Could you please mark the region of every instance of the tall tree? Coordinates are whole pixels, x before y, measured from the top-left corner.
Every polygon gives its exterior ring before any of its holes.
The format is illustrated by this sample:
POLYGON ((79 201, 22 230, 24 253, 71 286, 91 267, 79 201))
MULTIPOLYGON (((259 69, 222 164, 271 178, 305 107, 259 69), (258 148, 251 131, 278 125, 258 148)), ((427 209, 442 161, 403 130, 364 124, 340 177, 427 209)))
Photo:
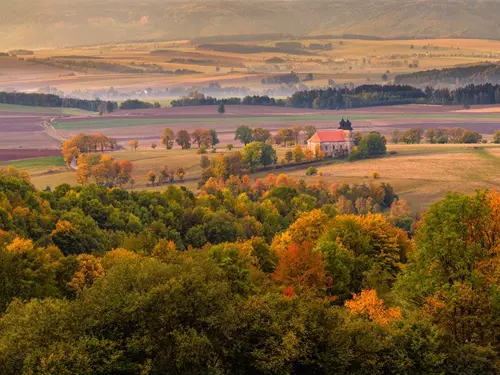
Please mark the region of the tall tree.
POLYGON ((173 131, 169 128, 165 128, 163 131, 162 137, 161 140, 162 144, 168 149, 172 149, 174 145, 175 137, 175 135, 173 131))
POLYGON ((176 139, 176 143, 183 149, 189 149, 191 146, 191 137, 188 131, 184 130, 180 130, 177 132, 176 139))
POLYGON ((235 140, 239 140, 245 145, 246 145, 252 141, 252 130, 249 126, 245 125, 241 125, 236 129, 235 134, 235 140))

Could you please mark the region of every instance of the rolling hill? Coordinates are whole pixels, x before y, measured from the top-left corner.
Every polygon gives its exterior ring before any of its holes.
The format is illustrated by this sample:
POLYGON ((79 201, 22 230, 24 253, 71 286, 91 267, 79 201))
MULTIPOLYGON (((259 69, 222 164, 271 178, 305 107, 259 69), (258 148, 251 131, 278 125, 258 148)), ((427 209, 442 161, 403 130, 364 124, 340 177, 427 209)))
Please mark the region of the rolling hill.
POLYGON ((500 1, 457 0, 354 0, 350 1, 336 0, 329 1, 315 0, 264 1, 226 0, 191 1, 185 0, 168 1, 162 0, 112 0, 103 2, 95 0, 77 0, 70 2, 63 0, 14 0, 2 5, 0 16, 0 49, 51 47, 137 40, 189 39, 202 36, 277 33, 300 35, 331 35, 354 34, 391 38, 398 37, 459 37, 500 39, 500 25, 497 21, 500 11, 500 1))

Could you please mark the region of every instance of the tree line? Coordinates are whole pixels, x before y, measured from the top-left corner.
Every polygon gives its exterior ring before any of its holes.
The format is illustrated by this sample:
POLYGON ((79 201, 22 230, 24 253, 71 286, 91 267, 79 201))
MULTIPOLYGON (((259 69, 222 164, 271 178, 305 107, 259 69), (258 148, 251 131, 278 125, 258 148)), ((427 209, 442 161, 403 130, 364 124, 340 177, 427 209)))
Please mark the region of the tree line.
MULTIPOLYGON (((436 128, 432 128, 425 130, 416 126, 403 132, 398 130, 394 130, 392 137, 392 143, 420 144, 424 141, 431 144, 444 144, 448 143, 459 144, 476 144, 486 142, 486 140, 483 140, 482 135, 477 132, 458 127, 450 128, 442 127, 436 128)), ((493 140, 495 143, 495 135, 493 140)))
POLYGON ((50 94, 31 93, 11 92, 0 92, 0 103, 5 104, 45 107, 63 107, 76 108, 90 111, 99 112, 103 104, 109 109, 108 112, 111 112, 119 107, 116 102, 110 102, 102 101, 98 99, 92 100, 69 98, 62 98, 56 95, 50 94))
POLYGON ((298 91, 285 99, 277 99, 266 96, 248 96, 241 98, 218 99, 204 96, 195 98, 186 97, 172 102, 172 106, 190 106, 228 104, 239 105, 258 105, 332 110, 378 106, 410 104, 424 104, 463 105, 465 109, 472 105, 483 104, 483 105, 500 103, 500 84, 484 83, 486 84, 471 84, 451 90, 447 88, 434 88, 430 86, 423 89, 405 85, 364 85, 353 88, 346 87, 298 91))
POLYGON ((493 375, 499 373, 499 309, 498 302, 500 194, 481 190, 472 196, 453 193, 431 207, 409 232, 399 225, 412 216, 405 201, 398 198, 389 184, 357 185, 335 184, 328 186, 322 180, 310 185, 285 175, 256 179, 232 177, 222 182, 212 177, 197 195, 184 188, 169 186, 162 192, 128 192, 120 188, 110 189, 92 184, 80 187, 62 185, 51 191, 36 191, 26 174, 8 167, 0 170, 0 368, 5 375, 24 373, 177 374, 364 374, 482 374, 493 375), (375 213, 388 206, 391 211, 375 213))

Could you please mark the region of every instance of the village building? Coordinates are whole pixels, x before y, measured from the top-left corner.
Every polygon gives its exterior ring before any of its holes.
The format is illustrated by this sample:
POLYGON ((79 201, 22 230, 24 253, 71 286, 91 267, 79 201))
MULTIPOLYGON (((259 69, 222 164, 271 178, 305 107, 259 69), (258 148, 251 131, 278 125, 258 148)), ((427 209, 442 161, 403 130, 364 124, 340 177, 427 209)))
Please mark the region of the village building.
POLYGON ((318 131, 307 141, 309 150, 310 148, 315 154, 318 147, 325 152, 325 155, 329 157, 345 157, 353 150, 354 146, 353 130, 351 122, 347 119, 347 121, 342 118, 339 125, 339 128, 335 130, 326 130, 318 131))

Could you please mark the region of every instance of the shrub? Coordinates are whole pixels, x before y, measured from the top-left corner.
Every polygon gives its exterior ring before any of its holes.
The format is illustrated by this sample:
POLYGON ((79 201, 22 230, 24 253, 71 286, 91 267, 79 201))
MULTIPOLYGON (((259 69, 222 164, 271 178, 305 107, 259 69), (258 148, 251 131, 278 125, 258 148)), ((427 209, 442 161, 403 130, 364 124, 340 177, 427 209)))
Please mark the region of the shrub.
POLYGON ((234 147, 233 144, 227 144, 226 147, 230 152, 233 148, 234 147))
POLYGON ((201 146, 197 151, 197 154, 207 154, 207 148, 205 146, 201 146))
POLYGON ((371 174, 370 174, 373 179, 379 179, 380 177, 380 172, 376 171, 372 171, 371 174))
POLYGON ((305 171, 306 175, 310 176, 315 175, 318 173, 318 169, 314 167, 309 167, 308 169, 307 167, 306 173, 305 171))
POLYGON ((151 146, 152 149, 154 149, 158 146, 157 145, 156 143, 152 143, 151 146))

